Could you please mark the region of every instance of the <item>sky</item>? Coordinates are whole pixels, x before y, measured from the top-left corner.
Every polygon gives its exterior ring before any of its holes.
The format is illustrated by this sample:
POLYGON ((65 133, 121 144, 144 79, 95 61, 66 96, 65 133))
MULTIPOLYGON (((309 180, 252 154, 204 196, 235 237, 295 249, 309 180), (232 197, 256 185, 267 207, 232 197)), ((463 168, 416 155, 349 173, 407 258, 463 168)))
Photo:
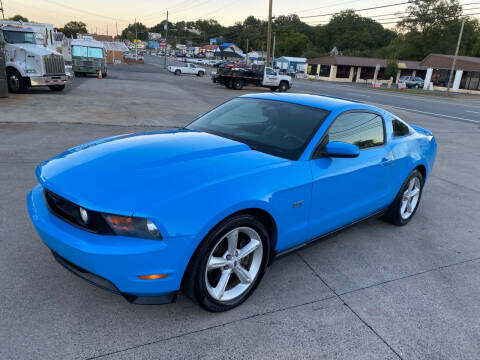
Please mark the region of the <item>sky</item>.
MULTIPOLYGON (((213 18, 223 25, 232 25, 237 21, 242 21, 251 14, 258 18, 267 19, 268 15, 268 0, 128 0, 2 0, 7 18, 17 14, 27 17, 30 21, 52 23, 57 28, 72 20, 82 21, 86 23, 89 32, 114 35, 122 30, 130 23, 134 23, 134 18, 148 26, 152 26, 165 19, 167 9, 169 13, 169 21, 174 22, 183 20, 187 21, 201 19, 213 18)), ((387 0, 381 1, 351 0, 273 0, 273 16, 290 14, 295 13, 301 16, 323 15, 333 13, 346 9, 364 9, 378 6, 401 3, 406 0, 387 0)), ((392 27, 398 18, 391 14, 405 11, 407 5, 403 4, 395 6, 358 12, 364 16, 373 16, 386 27, 392 27)), ((329 16, 301 18, 311 25, 328 22, 329 16)), ((460 0, 464 4, 472 3, 474 0, 460 0)))

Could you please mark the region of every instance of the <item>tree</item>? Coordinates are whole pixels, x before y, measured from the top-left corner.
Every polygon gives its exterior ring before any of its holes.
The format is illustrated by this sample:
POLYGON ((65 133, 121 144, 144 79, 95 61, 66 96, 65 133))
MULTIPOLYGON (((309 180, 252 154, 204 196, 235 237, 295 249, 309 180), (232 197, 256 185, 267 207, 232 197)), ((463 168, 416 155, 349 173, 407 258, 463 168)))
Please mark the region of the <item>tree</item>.
POLYGON ((77 38, 77 34, 84 34, 88 33, 87 28, 85 23, 80 21, 71 21, 66 24, 65 24, 63 28, 57 29, 61 32, 67 37, 70 37, 77 38))
POLYGON ((149 30, 148 29, 144 24, 136 22, 136 27, 135 28, 135 24, 130 24, 122 31, 121 35, 123 39, 127 39, 131 41, 135 40, 135 35, 137 30, 137 38, 141 40, 146 41, 148 40, 148 34, 149 30))
POLYGON ((394 81, 394 83, 399 70, 397 62, 393 60, 392 60, 387 63, 384 74, 388 78, 392 77, 394 81))
POLYGON ((278 44, 277 51, 278 56, 301 56, 310 45, 310 41, 308 37, 304 34, 297 32, 293 32, 286 37, 279 39, 278 44))
POLYGON ((28 18, 22 16, 18 14, 14 16, 9 18, 9 20, 20 21, 25 22, 29 22, 28 18))

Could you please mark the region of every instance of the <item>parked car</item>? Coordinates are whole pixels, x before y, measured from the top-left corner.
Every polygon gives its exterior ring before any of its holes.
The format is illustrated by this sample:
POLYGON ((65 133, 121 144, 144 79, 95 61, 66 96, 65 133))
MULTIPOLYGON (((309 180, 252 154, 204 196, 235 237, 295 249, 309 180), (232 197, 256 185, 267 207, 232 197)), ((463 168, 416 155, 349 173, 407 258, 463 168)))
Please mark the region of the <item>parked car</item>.
POLYGON ((194 74, 201 77, 205 75, 206 74, 206 70, 204 68, 198 67, 194 64, 190 63, 186 63, 185 66, 168 66, 167 68, 168 70, 176 75, 187 74, 194 74))
POLYGON ((423 88, 424 84, 424 80, 422 78, 414 76, 401 76, 398 81, 399 83, 403 83, 405 84, 407 88, 414 88, 416 89, 423 88))
POLYGON ((394 225, 405 225, 411 220, 418 208, 425 183, 432 171, 437 145, 431 132, 420 127, 407 124, 391 113, 374 106, 316 95, 259 93, 235 98, 210 111, 182 129, 127 134, 94 141, 75 147, 39 165, 36 172, 39 183, 28 195, 27 200, 31 220, 56 259, 66 268, 90 283, 124 296, 129 302, 144 304, 172 302, 181 288, 189 298, 211 311, 224 311, 241 304, 255 289, 274 258, 322 238, 361 220, 382 215, 394 225))

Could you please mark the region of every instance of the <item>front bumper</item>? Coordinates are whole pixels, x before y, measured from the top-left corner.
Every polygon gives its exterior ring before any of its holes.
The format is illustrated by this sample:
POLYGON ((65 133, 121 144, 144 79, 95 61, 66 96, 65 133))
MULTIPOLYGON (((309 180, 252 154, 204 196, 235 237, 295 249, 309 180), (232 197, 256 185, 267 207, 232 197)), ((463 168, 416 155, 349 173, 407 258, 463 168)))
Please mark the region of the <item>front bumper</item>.
POLYGON ((64 85, 68 83, 70 78, 66 75, 61 75, 59 76, 52 76, 34 77, 30 77, 30 80, 31 86, 41 86, 60 85, 64 85))
POLYGON ((131 302, 137 304, 160 304, 175 301, 176 295, 180 287, 182 278, 189 259, 186 255, 186 249, 191 239, 152 240, 112 235, 100 235, 88 232, 72 225, 58 218, 48 210, 43 197, 43 189, 42 185, 37 185, 27 197, 27 204, 31 219, 41 238, 52 251, 56 260, 73 273, 92 284, 114 293, 121 295, 131 302), (138 276, 150 274, 167 274, 166 278, 151 280, 142 280, 138 276))

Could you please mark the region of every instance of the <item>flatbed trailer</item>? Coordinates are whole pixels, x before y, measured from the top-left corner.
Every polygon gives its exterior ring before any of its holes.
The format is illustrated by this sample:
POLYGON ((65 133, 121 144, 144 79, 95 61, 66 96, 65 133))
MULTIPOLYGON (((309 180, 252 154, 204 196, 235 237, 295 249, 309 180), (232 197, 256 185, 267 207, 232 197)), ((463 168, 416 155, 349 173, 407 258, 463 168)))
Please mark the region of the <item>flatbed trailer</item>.
POLYGON ((230 69, 226 68, 220 68, 216 74, 212 75, 212 81, 231 89, 240 90, 245 86, 254 86, 267 87, 274 91, 279 90, 277 91, 284 92, 291 88, 291 77, 284 75, 279 75, 276 71, 271 68, 262 66, 255 66, 251 69, 235 68, 230 69))

